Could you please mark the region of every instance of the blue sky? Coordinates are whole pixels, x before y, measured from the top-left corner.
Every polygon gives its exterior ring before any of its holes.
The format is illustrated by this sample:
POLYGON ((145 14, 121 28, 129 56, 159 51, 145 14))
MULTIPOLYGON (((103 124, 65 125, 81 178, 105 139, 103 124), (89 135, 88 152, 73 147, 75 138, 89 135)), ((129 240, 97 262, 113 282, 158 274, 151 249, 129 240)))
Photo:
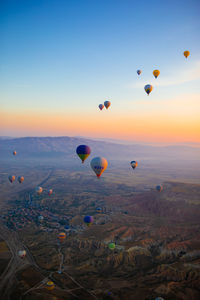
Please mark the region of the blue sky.
POLYGON ((16 1, 1 1, 0 16, 1 38, 3 42, 0 48, 0 89, 1 105, 5 111, 39 111, 54 112, 73 111, 91 111, 91 108, 108 98, 115 103, 119 111, 128 103, 134 101, 137 109, 139 99, 143 100, 146 96, 142 86, 146 83, 154 84, 155 80, 152 75, 153 69, 158 68, 162 71, 160 77, 166 84, 161 85, 158 93, 154 93, 155 99, 164 99, 178 96, 180 92, 188 94, 199 94, 199 76, 200 46, 199 34, 200 30, 200 20, 199 16, 200 6, 200 1, 123 1, 113 0, 99 1, 73 0, 57 1, 53 0, 41 1, 36 0, 16 1), (190 62, 186 61, 182 54, 187 48, 191 53, 190 62), (142 78, 137 78, 136 71, 139 68, 143 70, 142 78), (173 84, 167 83, 171 79, 176 81, 175 77, 179 80, 173 84), (141 87, 137 84, 139 79, 141 83, 141 87), (195 75, 189 78, 190 72, 195 75))

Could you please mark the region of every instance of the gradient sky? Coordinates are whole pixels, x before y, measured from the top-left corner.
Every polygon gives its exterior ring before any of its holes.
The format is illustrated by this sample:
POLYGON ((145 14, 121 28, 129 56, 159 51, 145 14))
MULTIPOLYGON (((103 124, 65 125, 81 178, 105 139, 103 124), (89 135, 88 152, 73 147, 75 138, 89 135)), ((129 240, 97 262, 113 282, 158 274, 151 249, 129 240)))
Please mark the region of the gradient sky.
POLYGON ((9 136, 58 136, 62 135, 100 137, 150 142, 200 142, 200 20, 199 16, 200 6, 199 0, 194 1, 176 0, 171 1, 97 0, 15 0, 1 0, 0 5, 0 38, 1 42, 0 53, 0 135, 9 136), (99 111, 98 105, 108 99, 112 102, 110 109, 99 111), (149 98, 144 91, 144 85, 149 83, 155 86, 149 98), (157 67, 162 72, 156 81, 151 72, 157 67), (191 54, 187 61, 183 55, 183 50, 190 50, 191 54), (138 68, 144 71, 139 78, 135 72, 138 68))

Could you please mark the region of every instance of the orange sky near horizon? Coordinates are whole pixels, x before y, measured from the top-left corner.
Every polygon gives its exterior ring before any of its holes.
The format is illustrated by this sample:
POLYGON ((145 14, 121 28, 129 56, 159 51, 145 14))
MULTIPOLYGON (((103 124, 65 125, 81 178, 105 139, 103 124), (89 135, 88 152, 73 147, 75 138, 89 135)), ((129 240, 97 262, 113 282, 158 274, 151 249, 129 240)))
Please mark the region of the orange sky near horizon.
POLYGON ((168 102, 168 109, 164 109, 162 113, 148 109, 147 103, 147 110, 139 114, 135 111, 117 111, 113 110, 101 112, 96 110, 94 114, 90 111, 84 113, 79 111, 70 113, 29 111, 24 111, 20 112, 16 111, 4 111, 0 113, 0 121, 1 135, 13 136, 8 132, 13 132, 15 136, 82 136, 100 138, 108 138, 128 140, 132 141, 159 142, 170 142, 174 143, 185 142, 200 142, 200 123, 199 112, 194 108, 190 111, 183 106, 179 113, 171 108, 168 102))

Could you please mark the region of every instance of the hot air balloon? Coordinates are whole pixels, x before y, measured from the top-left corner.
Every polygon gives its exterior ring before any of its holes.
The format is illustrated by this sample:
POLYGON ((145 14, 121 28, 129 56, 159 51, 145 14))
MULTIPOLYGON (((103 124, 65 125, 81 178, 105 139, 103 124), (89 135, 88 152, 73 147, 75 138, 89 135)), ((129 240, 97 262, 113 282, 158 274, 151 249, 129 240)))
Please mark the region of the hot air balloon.
POLYGON ((101 207, 97 207, 96 210, 97 213, 101 213, 102 212, 102 208, 101 207))
POLYGON ((19 176, 18 178, 18 182, 21 183, 23 183, 24 179, 24 177, 23 176, 19 176))
POLYGON ((24 250, 20 250, 19 252, 18 250, 18 255, 20 258, 24 258, 26 255, 26 251, 24 250))
POLYGON ((186 58, 187 60, 187 58, 190 54, 191 53, 187 50, 185 51, 183 52, 185 53, 183 53, 186 58))
POLYGON ((138 166, 138 162, 136 161, 131 161, 131 163, 130 163, 132 168, 134 169, 138 166))
POLYGON ((94 220, 92 216, 86 216, 84 217, 84 221, 88 227, 89 226, 93 223, 94 220))
POLYGON ((157 191, 160 192, 164 189, 163 188, 162 185, 157 185, 156 188, 157 191))
POLYGON ((48 190, 48 195, 50 196, 53 192, 53 190, 51 189, 48 190))
POLYGON ((114 250, 115 248, 115 243, 109 243, 108 246, 110 250, 114 250))
POLYGON ((43 192, 43 188, 39 186, 35 188, 35 192, 39 195, 43 192))
POLYGON ((139 75, 143 72, 141 70, 137 70, 137 74, 139 75))
POLYGON ((154 77, 157 78, 159 76, 160 72, 159 70, 154 70, 153 73, 154 77))
POLYGON ((90 147, 86 145, 79 145, 76 150, 77 155, 79 156, 82 161, 83 164, 84 162, 88 157, 90 155, 91 151, 90 147))
POLYGON ((38 220, 39 222, 43 222, 44 218, 41 214, 39 217, 38 215, 38 220))
POLYGON ((61 243, 62 242, 64 241, 66 237, 66 233, 64 232, 60 232, 62 233, 59 233, 58 237, 61 243))
POLYGON ((67 225, 63 228, 67 231, 71 230, 70 229, 70 226, 68 225, 67 225))
POLYGON ((105 100, 104 105, 106 108, 107 109, 110 107, 111 103, 110 101, 106 101, 105 100))
POLYGON ((8 178, 11 183, 13 183, 15 180, 15 176, 14 175, 10 175, 8 178))
POLYGON ((55 285, 53 281, 48 281, 46 284, 46 288, 49 290, 53 290, 55 287, 55 285))
POLYGON ((99 108, 101 111, 104 107, 104 105, 103 104, 99 104, 99 108))
POLYGON ((149 84, 147 84, 147 86, 146 84, 144 88, 146 92, 146 94, 147 92, 148 96, 153 89, 153 86, 149 84))
POLYGON ((16 151, 13 151, 13 152, 14 157, 17 153, 16 151))
POLYGON ((102 173, 106 170, 108 163, 106 159, 102 157, 95 157, 95 159, 94 157, 90 163, 91 167, 96 174, 98 178, 100 177, 102 173))

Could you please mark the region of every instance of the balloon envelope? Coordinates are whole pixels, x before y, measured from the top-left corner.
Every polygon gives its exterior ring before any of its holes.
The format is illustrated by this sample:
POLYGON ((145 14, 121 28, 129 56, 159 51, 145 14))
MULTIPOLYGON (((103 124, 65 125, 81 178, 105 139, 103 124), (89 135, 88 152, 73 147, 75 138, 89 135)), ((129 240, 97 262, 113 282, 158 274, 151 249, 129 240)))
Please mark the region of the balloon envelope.
POLYGON ((91 167, 96 174, 98 178, 99 177, 100 177, 102 173, 106 170, 108 163, 106 159, 102 157, 95 157, 95 159, 94 157, 90 163, 91 167))
POLYGON ((99 104, 99 108, 101 111, 104 107, 104 105, 103 104, 99 104))
POLYGON ((157 185, 156 188, 157 191, 161 192, 163 189, 162 185, 157 185))
POLYGON ((190 53, 187 49, 186 51, 183 52, 185 53, 183 53, 186 58, 190 55, 190 53))
POLYGON ((132 168, 134 169, 138 166, 138 162, 136 161, 131 161, 131 163, 130 163, 132 168))
POLYGON ((55 286, 54 282, 50 281, 49 280, 46 284, 46 288, 49 290, 53 290, 55 286))
POLYGON ((154 70, 153 73, 154 77, 157 78, 159 76, 160 72, 159 70, 154 70))
POLYGON ((16 151, 13 151, 13 152, 14 157, 17 153, 16 151))
POLYGON ((147 92, 148 96, 153 89, 153 86, 149 84, 147 84, 147 86, 146 84, 144 88, 146 92, 146 94, 147 92))
POLYGON ((110 250, 114 250, 115 248, 115 243, 109 243, 108 247, 109 247, 110 250))
POLYGON ((97 207, 96 210, 97 213, 101 213, 102 212, 102 208, 101 207, 97 207))
POLYGON ((92 216, 86 216, 84 217, 84 221, 87 225, 91 225, 92 224, 94 220, 92 216))
POLYGON ((66 233, 64 232, 60 232, 62 233, 59 233, 58 237, 60 241, 64 241, 64 240, 66 237, 66 233))
POLYGON ((83 164, 84 162, 88 157, 90 155, 91 151, 90 147, 86 145, 79 145, 76 150, 77 155, 79 156, 82 161, 83 164))
POLYGON ((107 109, 110 107, 111 103, 110 101, 106 101, 105 100, 104 105, 106 108, 107 109))
POLYGON ((18 250, 18 255, 20 258, 24 258, 26 255, 26 251, 24 250, 20 250, 19 252, 18 250))
POLYGON ((137 70, 137 74, 139 75, 143 72, 141 70, 137 70))
POLYGON ((43 188, 38 186, 38 187, 35 188, 35 192, 39 195, 43 192, 43 188))
POLYGON ((48 190, 48 195, 50 196, 53 192, 53 190, 51 189, 48 190))
POLYGON ((44 219, 45 218, 41 215, 39 216, 38 217, 39 222, 42 222, 44 219))
POLYGON ((10 175, 8 178, 11 183, 13 183, 15 180, 15 176, 14 175, 10 175))
POLYGON ((18 182, 21 183, 24 181, 24 177, 23 176, 19 176, 18 178, 18 182))

